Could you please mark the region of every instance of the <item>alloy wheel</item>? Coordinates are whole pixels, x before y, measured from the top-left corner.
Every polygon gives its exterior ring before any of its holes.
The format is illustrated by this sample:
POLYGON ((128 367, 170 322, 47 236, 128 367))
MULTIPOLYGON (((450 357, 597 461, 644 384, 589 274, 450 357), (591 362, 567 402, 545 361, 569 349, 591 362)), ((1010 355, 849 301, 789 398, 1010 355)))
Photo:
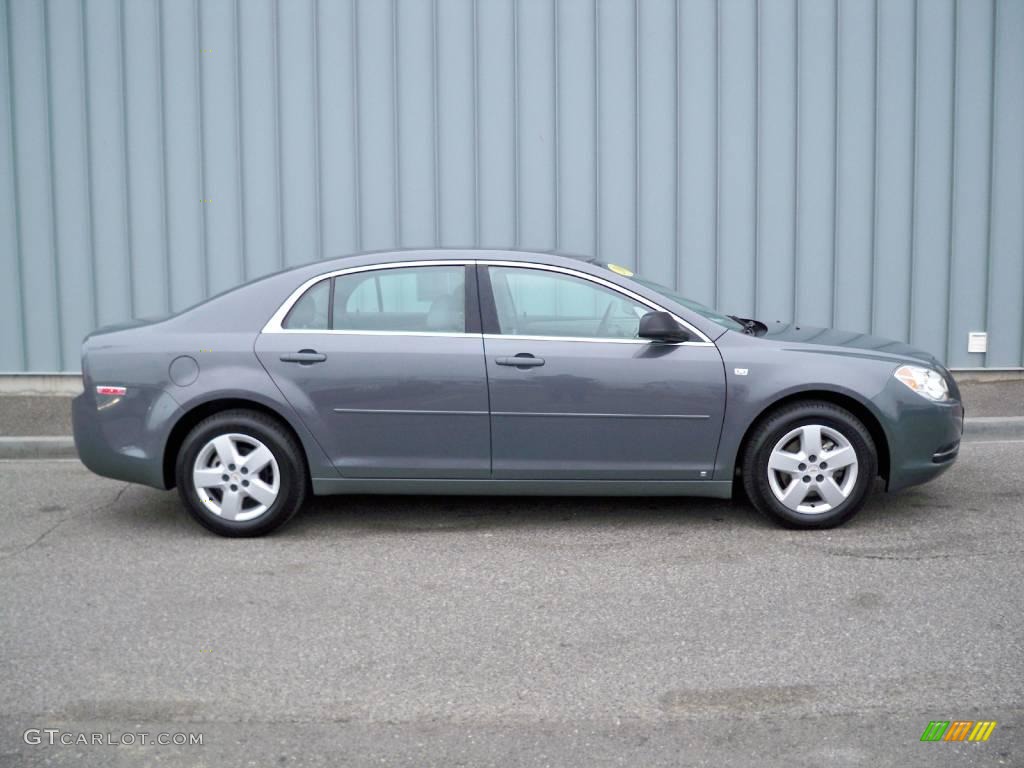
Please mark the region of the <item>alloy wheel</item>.
POLYGON ((252 520, 264 514, 274 504, 280 490, 280 473, 277 461, 271 450, 259 440, 251 436, 239 433, 230 433, 214 437, 204 445, 198 454, 192 470, 192 482, 199 499, 205 508, 216 515, 227 520, 239 522, 252 520))
POLYGON ((821 514, 835 509, 849 497, 857 483, 858 469, 857 454, 850 441, 840 432, 834 428, 818 424, 807 424, 789 431, 776 443, 769 457, 767 470, 769 485, 776 499, 790 510, 805 514, 821 514))

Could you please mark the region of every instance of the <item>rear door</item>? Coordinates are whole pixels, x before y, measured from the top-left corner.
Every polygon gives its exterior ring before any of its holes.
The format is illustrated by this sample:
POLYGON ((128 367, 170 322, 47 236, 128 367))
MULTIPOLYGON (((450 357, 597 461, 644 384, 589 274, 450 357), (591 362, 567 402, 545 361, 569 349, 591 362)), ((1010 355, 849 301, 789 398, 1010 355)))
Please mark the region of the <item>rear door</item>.
POLYGON ((514 263, 480 266, 481 292, 491 409, 493 474, 494 478, 567 479, 699 480, 711 478, 724 413, 725 383, 722 359, 710 341, 679 343, 650 342, 637 337, 640 316, 655 308, 647 301, 596 278, 560 268, 514 263))
POLYGON ((297 409, 343 476, 371 478, 487 478, 490 472, 489 415, 474 267, 464 261, 404 263, 343 271, 311 283, 274 328, 273 320, 256 341, 256 353, 289 402, 297 409))

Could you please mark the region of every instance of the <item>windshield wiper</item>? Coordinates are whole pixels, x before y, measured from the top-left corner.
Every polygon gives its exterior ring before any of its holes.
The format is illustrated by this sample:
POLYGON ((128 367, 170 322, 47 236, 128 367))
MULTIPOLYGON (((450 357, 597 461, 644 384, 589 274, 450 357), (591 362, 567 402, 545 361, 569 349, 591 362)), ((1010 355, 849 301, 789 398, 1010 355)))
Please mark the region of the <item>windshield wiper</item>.
POLYGON ((734 315, 727 315, 728 318, 743 326, 744 333, 748 335, 756 335, 758 324, 754 321, 750 319, 741 317, 734 315))
POLYGON ((767 332, 767 326, 759 321, 747 318, 743 318, 735 315, 728 315, 726 316, 743 326, 743 334, 757 336, 767 332))

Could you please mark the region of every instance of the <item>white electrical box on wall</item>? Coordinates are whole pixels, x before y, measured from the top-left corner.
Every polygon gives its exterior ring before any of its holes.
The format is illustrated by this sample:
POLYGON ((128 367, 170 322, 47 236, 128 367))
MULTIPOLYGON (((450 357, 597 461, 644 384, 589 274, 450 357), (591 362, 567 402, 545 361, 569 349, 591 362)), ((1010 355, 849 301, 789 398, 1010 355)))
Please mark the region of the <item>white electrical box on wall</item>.
POLYGON ((987 352, 987 332, 968 332, 968 353, 983 353, 987 352))

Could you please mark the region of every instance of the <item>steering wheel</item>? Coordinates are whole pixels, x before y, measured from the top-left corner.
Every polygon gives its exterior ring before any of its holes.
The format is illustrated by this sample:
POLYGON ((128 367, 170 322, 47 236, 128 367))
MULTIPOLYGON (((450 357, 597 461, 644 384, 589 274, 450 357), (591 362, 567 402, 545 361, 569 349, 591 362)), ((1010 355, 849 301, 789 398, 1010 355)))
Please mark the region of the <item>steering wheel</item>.
POLYGON ((606 309, 596 330, 595 334, 597 337, 601 337, 605 334, 615 301, 610 301, 606 309))

